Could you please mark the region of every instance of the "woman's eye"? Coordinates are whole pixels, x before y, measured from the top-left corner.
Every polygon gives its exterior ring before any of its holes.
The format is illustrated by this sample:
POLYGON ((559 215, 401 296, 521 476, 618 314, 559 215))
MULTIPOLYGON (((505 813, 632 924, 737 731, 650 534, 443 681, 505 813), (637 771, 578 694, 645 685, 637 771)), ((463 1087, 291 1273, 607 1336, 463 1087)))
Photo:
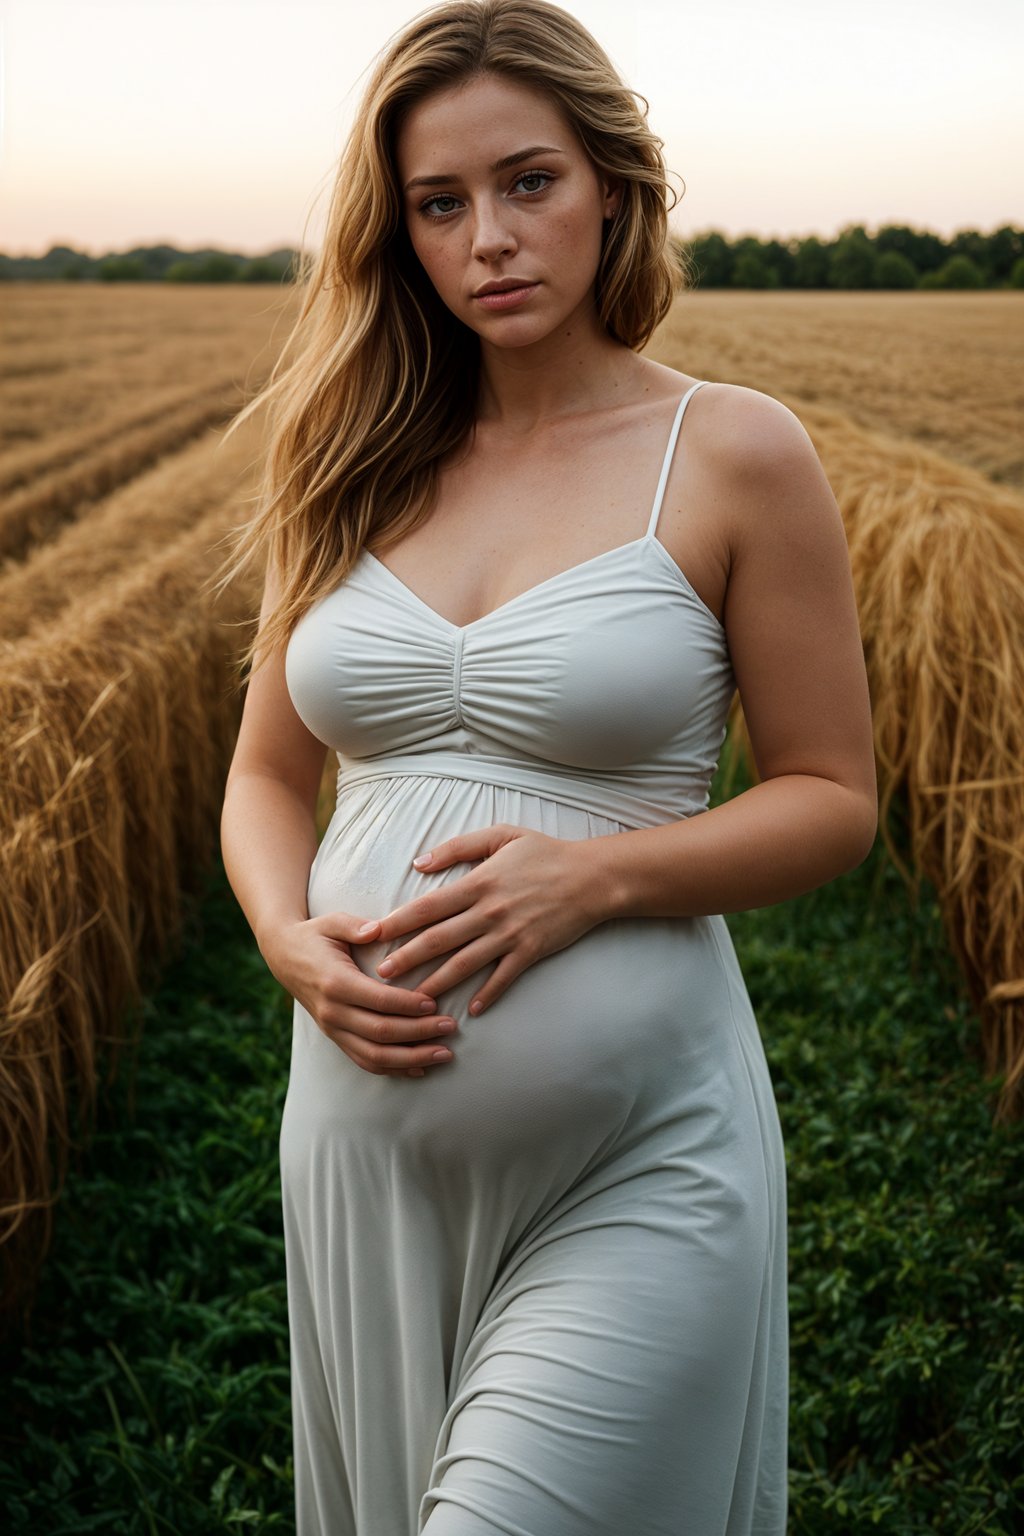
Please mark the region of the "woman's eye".
POLYGON ((541 186, 533 189, 534 191, 538 191, 554 178, 550 174, 540 171, 532 172, 522 173, 517 179, 517 183, 531 180, 535 181, 540 179, 541 186))
MULTIPOLYGON (((455 204, 459 201, 451 194, 436 194, 421 205, 421 211, 436 222, 451 215, 453 208, 436 208, 439 203, 455 204)), ((536 171, 520 173, 512 185, 516 186, 526 182, 540 183, 525 189, 528 197, 536 196, 547 184, 555 179, 552 173, 536 171)))
MULTIPOLYGON (((433 205, 439 202, 453 202, 456 200, 449 194, 439 194, 424 202, 421 206, 424 212, 428 211, 433 205)), ((445 212, 451 210, 442 210, 442 214, 445 212)))

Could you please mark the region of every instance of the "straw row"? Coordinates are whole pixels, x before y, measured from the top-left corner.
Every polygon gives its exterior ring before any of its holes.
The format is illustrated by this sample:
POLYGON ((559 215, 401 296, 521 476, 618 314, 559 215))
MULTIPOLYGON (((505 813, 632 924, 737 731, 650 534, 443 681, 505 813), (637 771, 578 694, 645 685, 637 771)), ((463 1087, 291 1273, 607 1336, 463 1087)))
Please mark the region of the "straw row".
POLYGON ((149 558, 195 524, 212 509, 232 495, 255 456, 255 434, 246 423, 226 440, 220 428, 214 426, 176 455, 164 457, 157 464, 104 499, 81 521, 65 526, 59 538, 35 548, 22 563, 11 562, 0 573, 0 639, 10 640, 51 624, 56 615, 120 571, 149 558))
MULTIPOLYGON (((880 830, 891 855, 916 897, 922 874, 936 890, 949 942, 964 975, 980 1027, 980 1048, 987 1074, 1004 1077, 996 1105, 997 1121, 1017 1120, 1024 1114, 1024 730, 1020 675, 1024 646, 1024 498, 929 450, 853 425, 844 415, 790 401, 813 440, 837 499, 845 524, 870 689, 880 796, 880 830), (897 803, 906 807, 906 850, 892 824, 897 803)), ((752 773, 756 774, 738 696, 729 722, 752 773)))
POLYGON ((108 1047, 111 1070, 143 978, 142 965, 165 952, 179 930, 179 892, 193 888, 216 848, 224 781, 237 730, 240 702, 233 663, 259 602, 255 590, 230 589, 217 606, 203 592, 215 542, 239 512, 234 497, 140 567, 96 591, 38 636, 0 648, 0 766, 6 789, 0 816, 0 1219, 4 1312, 29 1293, 50 1241, 52 1207, 60 1193, 78 1124, 87 1133, 94 1112, 99 1047, 108 1047))
MULTIPOLYGON (((48 431, 41 437, 6 448, 0 458, 0 493, 25 487, 45 475, 51 475, 100 448, 139 430, 160 423, 162 418, 194 402, 196 395, 196 380, 187 378, 171 386, 150 389, 141 398, 137 393, 104 414, 101 418, 48 431)), ((226 406, 238 389, 226 376, 221 385, 226 406)), ((9 362, 5 362, 4 377, 9 383, 12 371, 9 362)))
POLYGON ((167 454, 173 452, 212 424, 225 421, 231 414, 223 381, 191 395, 183 404, 135 427, 113 440, 83 454, 71 464, 48 471, 6 497, 0 516, 0 558, 22 558, 31 547, 51 538, 65 522, 84 517, 98 500, 167 454))

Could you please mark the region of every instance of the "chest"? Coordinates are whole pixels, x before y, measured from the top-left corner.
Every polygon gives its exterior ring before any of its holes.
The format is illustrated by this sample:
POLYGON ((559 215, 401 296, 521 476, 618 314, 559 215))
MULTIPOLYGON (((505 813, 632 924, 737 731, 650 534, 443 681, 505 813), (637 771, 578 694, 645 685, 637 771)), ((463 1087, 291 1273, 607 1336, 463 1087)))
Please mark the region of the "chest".
MULTIPOLYGON (((619 423, 600 435, 578 431, 546 434, 514 443, 487 436, 440 469, 436 502, 428 518, 391 545, 370 544, 373 555, 426 604, 455 625, 466 626, 553 577, 641 538, 649 529, 663 466, 665 424, 657 414, 646 423, 619 423)), ((708 610, 721 621, 728 567, 714 478, 692 453, 689 462, 670 461, 657 522, 657 536, 708 610)))
POLYGON ((643 537, 541 582, 464 627, 452 624, 371 556, 362 557, 346 581, 312 608, 298 624, 287 649, 286 678, 294 706, 314 735, 347 757, 435 748, 458 732, 478 750, 512 749, 538 760, 589 769, 620 770, 645 763, 701 764, 717 746, 734 682, 723 632, 657 541, 643 537))

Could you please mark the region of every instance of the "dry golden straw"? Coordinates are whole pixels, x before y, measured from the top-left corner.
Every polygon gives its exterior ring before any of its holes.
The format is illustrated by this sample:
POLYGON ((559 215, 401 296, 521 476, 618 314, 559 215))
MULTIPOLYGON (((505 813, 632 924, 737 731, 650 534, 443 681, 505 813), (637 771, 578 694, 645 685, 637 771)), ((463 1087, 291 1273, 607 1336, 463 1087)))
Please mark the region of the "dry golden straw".
POLYGON ((258 592, 232 587, 216 606, 203 590, 214 547, 238 509, 232 504, 218 508, 170 546, 69 610, 41 636, 0 647, 0 767, 5 785, 0 821, 0 989, 4 1005, 0 1041, 0 1244, 3 1255, 3 1310, 7 1315, 31 1290, 51 1238, 53 1205, 61 1192, 73 1139, 70 1089, 84 1131, 92 1127, 100 1046, 112 1070, 128 1013, 139 996, 140 960, 162 954, 178 932, 180 891, 193 887, 214 852, 225 776, 237 730, 240 701, 234 662, 240 631, 258 608, 258 592))
POLYGON ((59 538, 34 547, 26 560, 0 567, 0 640, 11 640, 52 625, 56 615, 86 594, 93 593, 125 566, 154 555, 232 495, 253 460, 253 433, 238 432, 225 440, 221 429, 211 427, 199 438, 116 489, 81 520, 64 527, 59 538))
MULTIPOLYGON (((935 887, 950 944, 962 968, 980 1024, 980 1045, 986 1073, 1006 1075, 996 1105, 996 1120, 1018 1120, 1024 1113, 1024 716, 1020 673, 1024 655, 1024 498, 932 452, 852 425, 845 416, 791 401, 813 440, 839 502, 846 529, 871 693, 880 796, 880 823, 888 850, 916 896, 922 873, 935 887), (910 863, 903 858, 890 821, 895 796, 906 802, 910 863)), ((731 722, 737 743, 755 771, 737 697, 731 722)))
POLYGON ((0 558, 20 558, 34 545, 54 536, 64 522, 85 516, 97 500, 168 453, 178 449, 210 425, 224 420, 226 384, 219 381, 153 422, 148 420, 66 465, 54 468, 20 489, 7 494, 0 515, 0 558))

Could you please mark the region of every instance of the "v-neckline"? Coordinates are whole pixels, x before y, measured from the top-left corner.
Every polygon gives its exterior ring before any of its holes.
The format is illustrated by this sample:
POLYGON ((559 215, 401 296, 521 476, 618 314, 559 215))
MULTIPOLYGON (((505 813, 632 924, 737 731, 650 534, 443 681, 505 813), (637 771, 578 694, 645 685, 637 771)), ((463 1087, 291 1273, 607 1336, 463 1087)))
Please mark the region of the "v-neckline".
POLYGON ((637 538, 588 558, 562 570, 514 595, 486 613, 463 625, 457 624, 447 618, 429 604, 395 574, 393 570, 368 550, 361 551, 412 599, 445 626, 455 632, 464 633, 484 623, 493 617, 553 583, 614 554, 618 554, 646 541, 649 536, 645 534, 637 538))
POLYGON ((698 379, 686 391, 678 402, 663 458, 655 497, 645 534, 576 563, 531 586, 467 624, 459 625, 448 619, 423 599, 388 566, 364 547, 361 551, 408 597, 455 635, 464 635, 553 584, 608 558, 647 544, 655 544, 665 560, 671 563, 673 573, 715 624, 720 633, 724 634, 723 624, 698 595, 676 562, 656 535, 658 519, 674 451, 688 401, 707 381, 698 379))
POLYGON ((514 595, 486 613, 462 625, 454 623, 429 604, 400 578, 393 570, 366 548, 361 551, 361 557, 366 557, 410 599, 442 625, 456 635, 466 634, 555 583, 603 560, 647 544, 653 544, 671 565, 672 572, 695 600, 701 609, 713 622, 720 633, 724 635, 724 626, 695 590, 681 569, 654 532, 649 531, 636 538, 573 564, 514 595))

